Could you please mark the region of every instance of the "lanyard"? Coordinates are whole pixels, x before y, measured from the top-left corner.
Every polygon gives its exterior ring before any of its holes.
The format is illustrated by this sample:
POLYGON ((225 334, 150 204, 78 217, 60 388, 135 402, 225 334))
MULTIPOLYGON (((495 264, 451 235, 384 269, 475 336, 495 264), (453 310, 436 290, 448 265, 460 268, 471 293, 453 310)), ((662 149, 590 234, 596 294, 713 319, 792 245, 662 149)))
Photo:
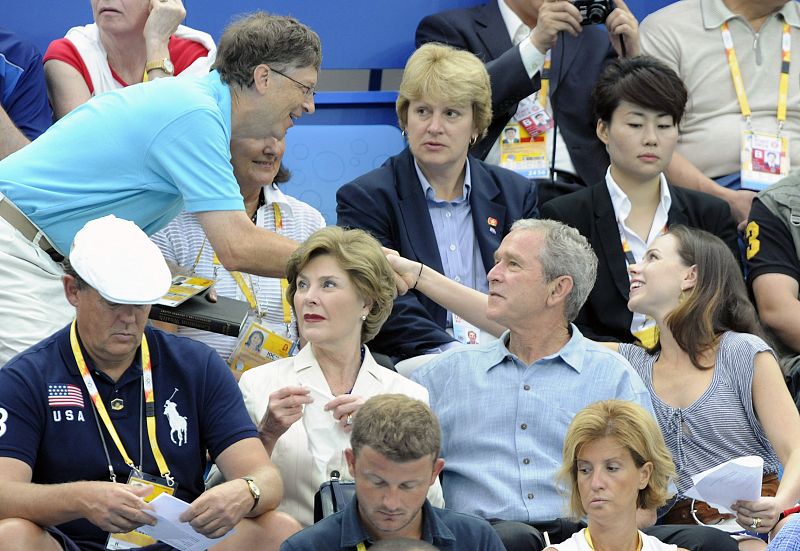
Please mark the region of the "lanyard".
MULTIPOLYGON (((636 260, 634 256, 627 238, 623 223, 617 218, 618 229, 622 246, 626 261, 629 266, 636 264, 636 260)), ((657 238, 669 232, 666 223, 657 236, 657 238)))
MULTIPOLYGON (((229 271, 229 273, 236 283, 250 305, 251 309, 257 313, 259 318, 264 316, 254 290, 252 278, 251 274, 246 274, 248 282, 245 282, 244 276, 239 271, 229 271)), ((221 265, 221 264, 215 251, 212 259, 212 263, 215 267, 221 265)))
MULTIPOLYGON (((109 416, 84 359, 77 337, 76 322, 74 319, 70 329, 70 340, 72 351, 85 386, 89 394, 95 409, 120 453, 125 463, 137 472, 141 470, 141 465, 137 467, 128 455, 114 426, 109 416)), ((162 477, 174 485, 174 480, 170 475, 169 469, 158 445, 156 434, 155 411, 154 395, 150 357, 146 336, 143 335, 141 343, 141 359, 147 430, 152 452, 162 477)), ((109 466, 113 477, 113 469, 109 466)))
POLYGON ((544 64, 541 73, 539 98, 539 102, 542 108, 546 109, 549 91, 549 80, 551 65, 551 50, 548 50, 545 55, 544 64))
MULTIPOLYGON (((749 127, 751 115, 751 111, 746 94, 740 69, 734 47, 731 33, 727 21, 721 27, 723 44, 725 48, 728 64, 742 115, 746 118, 749 127)), ((779 83, 779 89, 777 115, 779 134, 786 117, 788 98, 789 74, 791 52, 791 39, 790 26, 784 20, 781 48, 781 71, 779 83)))
MULTIPOLYGON (((231 276, 237 284, 252 309, 262 318, 264 314, 260 306, 251 274, 247 274, 247 282, 241 272, 229 271, 231 276)), ((285 277, 280 280, 281 297, 283 316, 283 321, 287 328, 287 332, 291 322, 291 309, 286 298, 286 291, 288 287, 288 282, 285 277)), ((275 221, 276 233, 280 234, 283 227, 283 221, 281 211, 277 203, 272 203, 275 221)), ((208 238, 204 238, 203 242, 193 264, 193 271, 196 269, 208 238)), ((215 267, 221 264, 215 252, 212 259, 212 263, 215 267)))
MULTIPOLYGON (((287 332, 291 321, 291 310, 286 297, 286 291, 288 287, 288 281, 285 277, 280 279, 281 296, 283 315, 283 321, 287 328, 287 332)), ((279 207, 277 203, 272 203, 275 221, 276 233, 282 234, 283 225, 282 215, 279 207)))
POLYGON ((359 542, 357 545, 357 551, 366 551, 366 547, 364 543, 363 542, 359 542))
MULTIPOLYGON (((585 538, 589 547, 593 551, 595 549, 592 542, 588 526, 584 531, 585 538)), ((641 536, 637 533, 638 542, 637 547, 637 551, 641 551, 643 546, 643 542, 641 536)))

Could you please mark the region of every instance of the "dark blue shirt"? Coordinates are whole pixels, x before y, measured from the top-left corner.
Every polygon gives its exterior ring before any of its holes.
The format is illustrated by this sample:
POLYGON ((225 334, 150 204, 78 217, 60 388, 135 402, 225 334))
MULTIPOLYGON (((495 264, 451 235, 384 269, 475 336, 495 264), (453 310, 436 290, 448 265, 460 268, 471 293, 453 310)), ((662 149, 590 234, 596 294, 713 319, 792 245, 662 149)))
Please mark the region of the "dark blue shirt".
MULTIPOLYGON (((504 546, 492 527, 485 520, 469 515, 434 507, 426 500, 423 506, 423 527, 421 539, 432 544, 442 551, 506 551, 504 546)), ((345 509, 310 526, 286 540, 281 546, 280 551, 356 551, 359 543, 364 542, 367 548, 373 543, 358 517, 357 497, 348 503, 345 509)))
POLYGON ((52 124, 52 113, 48 99, 43 69, 42 57, 32 44, 23 41, 7 30, 0 28, 0 105, 7 113, 12 121, 28 139, 34 140, 52 124))
MULTIPOLYGON (((33 471, 32 482, 42 484, 60 483, 84 480, 109 481, 107 461, 89 397, 72 354, 68 326, 13 358, 0 371, 0 457, 15 458, 29 465, 33 471)), ((229 446, 245 438, 258 436, 246 411, 240 392, 227 366, 211 348, 194 340, 147 328, 145 332, 150 349, 155 400, 156 431, 159 447, 178 486, 175 496, 189 503, 203 492, 207 449, 213 460, 229 446)), ((142 390, 139 354, 132 366, 115 382, 96 369, 84 349, 84 355, 104 404, 126 450, 135 463, 139 463, 142 390), (124 408, 116 411, 111 406, 112 399, 123 399, 124 408)), ((79 546, 84 542, 105 543, 107 534, 86 520, 77 520, 57 526, 79 546)), ((102 432, 118 482, 126 482, 130 471, 101 422, 102 432)), ((144 472, 156 476, 160 475, 148 441, 147 428, 143 425, 141 443, 144 472)))

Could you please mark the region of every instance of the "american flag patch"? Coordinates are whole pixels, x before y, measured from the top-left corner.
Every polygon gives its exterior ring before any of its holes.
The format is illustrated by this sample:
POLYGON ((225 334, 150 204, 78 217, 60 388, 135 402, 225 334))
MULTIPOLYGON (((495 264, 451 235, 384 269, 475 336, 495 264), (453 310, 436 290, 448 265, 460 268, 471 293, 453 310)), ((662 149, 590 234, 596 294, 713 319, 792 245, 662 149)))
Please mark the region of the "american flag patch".
POLYGON ((75 407, 84 408, 84 402, 81 390, 78 386, 72 384, 50 383, 48 386, 48 403, 50 407, 75 407))

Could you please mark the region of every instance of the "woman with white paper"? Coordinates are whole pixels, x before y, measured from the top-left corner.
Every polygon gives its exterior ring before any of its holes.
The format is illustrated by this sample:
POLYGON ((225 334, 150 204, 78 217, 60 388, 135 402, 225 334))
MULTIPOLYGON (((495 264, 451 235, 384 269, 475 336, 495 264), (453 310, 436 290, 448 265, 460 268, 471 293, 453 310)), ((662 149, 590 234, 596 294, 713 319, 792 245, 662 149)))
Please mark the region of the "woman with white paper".
MULTIPOLYGON (((648 350, 632 344, 603 343, 625 356, 643 379, 650 392, 659 425, 677 466, 679 498, 692 486, 691 476, 732 459, 752 454, 764 459, 764 484, 761 499, 730 504, 741 527, 763 534, 778 530, 783 516, 800 499, 800 417, 786 386, 783 375, 769 345, 762 338, 757 315, 748 297, 737 261, 723 241, 705 231, 675 225, 648 248, 641 262, 631 266, 630 309, 653 318, 658 328, 656 345, 648 350), (777 476, 782 466, 784 471, 779 482, 777 476)), ((389 258, 396 272, 411 286, 468 321, 498 336, 501 329, 485 318, 486 296, 439 276, 432 270, 421 270, 418 263, 391 254, 389 258)), ((692 509, 702 509, 690 500, 678 503, 665 522, 695 523, 692 509)), ((739 543, 742 550, 764 549, 762 542, 750 540, 739 543)), ((708 515, 719 523, 720 515, 712 508, 708 515)))
MULTIPOLYGON (((396 292, 392 271, 378 242, 364 231, 330 226, 313 233, 292 255, 287 266, 287 299, 294 309, 300 333, 307 343, 296 356, 280 360, 249 370, 242 375, 240 386, 248 411, 257 425, 262 442, 281 472, 284 483, 284 497, 279 509, 291 515, 305 526, 313 524, 313 497, 322 482, 330 479, 332 471, 338 471, 340 478, 350 477, 343 451, 349 446, 349 434, 352 420, 365 400, 377 394, 401 393, 428 403, 428 394, 425 388, 376 363, 365 343, 375 336, 391 310, 396 292)), ((438 480, 428 495, 434 505, 443 506, 438 480)))

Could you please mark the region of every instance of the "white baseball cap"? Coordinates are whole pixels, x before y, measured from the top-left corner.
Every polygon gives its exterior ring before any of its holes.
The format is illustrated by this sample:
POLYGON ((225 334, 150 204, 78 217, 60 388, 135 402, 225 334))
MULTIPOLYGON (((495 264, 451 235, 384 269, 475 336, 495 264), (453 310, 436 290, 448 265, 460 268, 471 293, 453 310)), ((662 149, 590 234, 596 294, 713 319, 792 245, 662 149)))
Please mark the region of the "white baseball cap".
POLYGON ((75 235, 69 255, 69 262, 77 274, 106 300, 121 304, 154 304, 170 289, 171 274, 160 250, 139 227, 132 222, 109 215, 88 222, 75 235))

